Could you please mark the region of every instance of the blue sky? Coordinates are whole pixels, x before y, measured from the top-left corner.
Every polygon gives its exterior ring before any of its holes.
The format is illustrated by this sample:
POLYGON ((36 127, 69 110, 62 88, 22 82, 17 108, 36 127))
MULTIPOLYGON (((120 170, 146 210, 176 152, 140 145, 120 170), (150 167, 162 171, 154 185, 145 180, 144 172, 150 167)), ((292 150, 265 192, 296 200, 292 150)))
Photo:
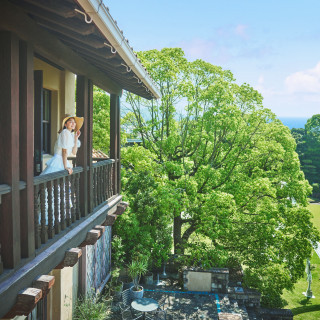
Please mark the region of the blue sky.
POLYGON ((137 0, 104 0, 105 5, 109 7, 112 16, 129 40, 135 51, 155 49, 161 49, 165 47, 181 47, 189 60, 202 59, 219 66, 231 70, 239 84, 246 82, 255 88, 263 95, 265 107, 269 108, 280 117, 308 117, 320 112, 320 0, 200 0, 196 1, 168 0, 155 1, 137 0))

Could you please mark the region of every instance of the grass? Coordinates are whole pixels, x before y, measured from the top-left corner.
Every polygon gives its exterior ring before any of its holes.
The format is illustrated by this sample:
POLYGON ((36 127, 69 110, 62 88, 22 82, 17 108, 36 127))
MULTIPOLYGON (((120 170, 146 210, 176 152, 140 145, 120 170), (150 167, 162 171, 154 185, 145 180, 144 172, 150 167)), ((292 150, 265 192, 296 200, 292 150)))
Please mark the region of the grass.
POLYGON ((308 208, 309 208, 313 215, 313 216, 312 220, 317 229, 320 231, 320 205, 316 204, 310 204, 308 208))
POLYGON ((311 299, 306 298, 302 293, 306 291, 308 284, 306 280, 306 276, 301 279, 297 282, 293 291, 285 291, 283 295, 283 299, 287 301, 285 308, 291 309, 294 315, 294 320, 316 320, 320 319, 320 261, 319 257, 314 253, 311 260, 312 270, 312 275, 313 279, 311 287, 315 298, 311 299))
MULTIPOLYGON (((297 282, 293 291, 291 292, 285 291, 283 295, 283 299, 287 301, 287 305, 284 307, 291 309, 294 315, 294 320, 316 320, 320 319, 320 260, 315 251, 311 260, 312 268, 312 275, 313 279, 311 287, 315 298, 313 299, 308 299, 301 293, 306 291, 308 284, 306 280, 306 276, 301 279, 297 282)), ((309 208, 313 215, 312 221, 320 232, 320 205, 316 204, 310 204, 309 208)))

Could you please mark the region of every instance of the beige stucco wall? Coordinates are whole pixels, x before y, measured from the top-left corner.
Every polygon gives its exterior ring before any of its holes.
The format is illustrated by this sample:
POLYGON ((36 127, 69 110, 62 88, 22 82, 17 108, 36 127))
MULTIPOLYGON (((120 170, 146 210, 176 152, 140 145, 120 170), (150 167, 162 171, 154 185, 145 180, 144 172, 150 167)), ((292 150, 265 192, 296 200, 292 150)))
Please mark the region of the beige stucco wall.
POLYGON ((78 271, 79 273, 78 263, 73 267, 68 267, 61 269, 54 269, 51 273, 55 278, 55 283, 48 296, 47 301, 47 311, 48 319, 57 320, 72 320, 72 314, 75 304, 77 300, 78 286, 78 271))
POLYGON ((43 88, 47 89, 51 91, 51 153, 53 153, 54 148, 54 144, 57 138, 57 133, 60 128, 62 119, 65 114, 75 114, 75 76, 72 72, 65 70, 60 70, 45 62, 37 58, 34 58, 34 70, 43 70, 43 88))
POLYGON ((187 278, 188 290, 191 291, 206 291, 210 292, 211 290, 211 273, 201 272, 195 272, 189 271, 186 276, 187 278))

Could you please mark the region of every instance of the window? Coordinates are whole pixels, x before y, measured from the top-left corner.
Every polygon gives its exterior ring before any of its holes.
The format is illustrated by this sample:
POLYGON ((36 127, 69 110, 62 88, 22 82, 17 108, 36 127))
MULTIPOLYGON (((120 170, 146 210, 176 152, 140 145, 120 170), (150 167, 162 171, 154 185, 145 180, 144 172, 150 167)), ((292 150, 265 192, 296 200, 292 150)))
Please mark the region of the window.
POLYGON ((50 140, 51 142, 51 123, 50 125, 51 119, 51 91, 46 89, 43 89, 43 116, 42 123, 43 135, 43 139, 42 152, 45 153, 50 153, 51 145, 50 140))

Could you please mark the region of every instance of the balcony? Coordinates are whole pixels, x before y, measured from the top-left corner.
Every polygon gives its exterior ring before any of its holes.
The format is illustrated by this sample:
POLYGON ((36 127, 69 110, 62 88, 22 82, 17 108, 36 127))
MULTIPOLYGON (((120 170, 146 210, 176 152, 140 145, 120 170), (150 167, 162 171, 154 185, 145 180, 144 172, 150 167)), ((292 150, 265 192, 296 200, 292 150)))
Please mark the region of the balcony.
MULTIPOLYGON (((96 162, 92 164, 92 168, 86 172, 92 177, 92 183, 83 184, 85 172, 82 167, 74 167, 72 175, 68 175, 65 170, 41 176, 34 177, 34 208, 33 212, 34 228, 34 251, 36 256, 63 237, 67 237, 70 231, 94 214, 97 210, 109 204, 117 195, 115 188, 114 178, 115 160, 111 159, 96 162), (93 208, 86 213, 84 209, 84 200, 81 196, 81 192, 88 192, 88 200, 89 206, 93 208)), ((1 256, 2 249, 0 252, 0 272, 3 276, 0 275, 0 283, 2 277, 10 273, 10 269, 2 267, 7 265, 5 258, 1 256)), ((11 187, 2 183, 0 186, 0 200, 11 194, 11 187)), ((20 191, 24 190, 26 186, 25 182, 20 182, 20 191)), ((20 262, 26 263, 28 259, 24 259, 20 262)), ((4 247, 0 242, 0 248, 4 247)), ((4 226, 0 226, 2 230, 4 226)))

